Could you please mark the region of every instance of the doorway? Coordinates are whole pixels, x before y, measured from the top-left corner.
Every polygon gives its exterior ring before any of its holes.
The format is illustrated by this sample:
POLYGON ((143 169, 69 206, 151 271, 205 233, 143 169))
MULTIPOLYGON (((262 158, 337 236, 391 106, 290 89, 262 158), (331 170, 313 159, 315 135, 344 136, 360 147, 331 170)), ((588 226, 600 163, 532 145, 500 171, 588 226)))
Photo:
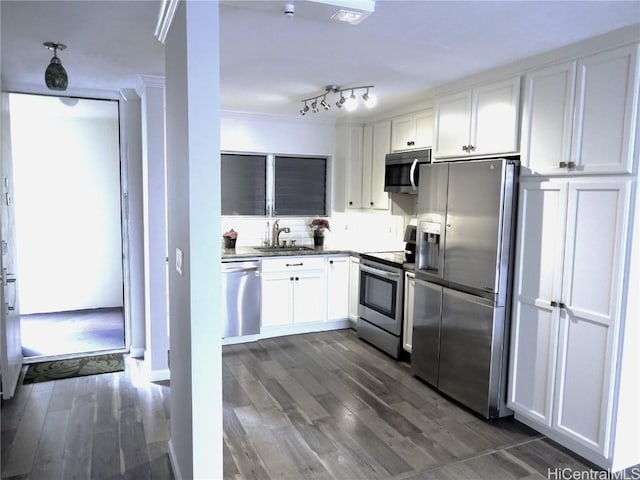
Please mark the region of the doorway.
POLYGON ((121 201, 121 173, 118 101, 45 96, 13 93, 9 96, 11 123, 11 139, 14 176, 17 263, 19 283, 18 294, 21 323, 23 353, 27 362, 53 356, 75 356, 95 352, 124 350, 126 345, 125 330, 121 201))

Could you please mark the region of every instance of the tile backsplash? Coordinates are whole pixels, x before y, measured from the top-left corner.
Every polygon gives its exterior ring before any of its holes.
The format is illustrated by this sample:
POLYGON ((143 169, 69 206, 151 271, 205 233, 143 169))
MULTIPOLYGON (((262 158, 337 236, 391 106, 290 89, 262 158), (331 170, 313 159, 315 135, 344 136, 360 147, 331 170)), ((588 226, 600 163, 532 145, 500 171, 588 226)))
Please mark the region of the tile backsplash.
MULTIPOLYGON (((328 219, 332 230, 325 232, 325 247, 358 251, 380 251, 403 250, 404 246, 403 238, 405 225, 409 223, 412 218, 408 217, 390 215, 386 212, 354 212, 342 213, 334 212, 328 219)), ((281 233, 280 240, 296 240, 297 245, 313 246, 312 231, 309 224, 314 217, 269 217, 222 216, 222 233, 232 229, 238 232, 236 247, 243 247, 260 246, 270 236, 274 221, 278 219, 280 227, 290 227, 290 233, 281 233)))

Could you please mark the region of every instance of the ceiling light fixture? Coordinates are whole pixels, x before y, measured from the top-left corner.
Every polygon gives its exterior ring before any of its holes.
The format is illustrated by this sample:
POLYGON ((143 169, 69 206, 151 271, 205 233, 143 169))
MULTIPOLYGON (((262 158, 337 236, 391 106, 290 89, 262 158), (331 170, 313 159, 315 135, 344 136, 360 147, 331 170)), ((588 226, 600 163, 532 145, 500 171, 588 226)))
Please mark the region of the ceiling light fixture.
POLYGON ((377 96, 374 94, 369 94, 369 89, 367 89, 367 90, 362 96, 364 103, 367 108, 372 108, 376 106, 377 104, 377 96))
POLYGON ((68 75, 57 55, 57 51, 66 49, 66 45, 53 42, 45 42, 44 45, 48 50, 53 50, 54 54, 48 66, 45 71, 45 82, 47 87, 52 90, 65 91, 68 86, 68 75))
POLYGON ((377 102, 375 95, 369 93, 369 89, 375 88, 373 85, 343 88, 333 85, 325 86, 325 93, 316 96, 301 100, 304 104, 303 108, 299 111, 304 116, 309 110, 308 102, 311 102, 311 108, 315 114, 319 111, 318 104, 325 110, 330 110, 330 105, 326 99, 328 93, 341 94, 335 104, 339 109, 344 106, 346 110, 350 112, 356 109, 358 105, 358 101, 355 92, 359 90, 365 90, 361 97, 368 108, 372 108, 377 102), (350 97, 345 97, 344 92, 351 92, 350 97))

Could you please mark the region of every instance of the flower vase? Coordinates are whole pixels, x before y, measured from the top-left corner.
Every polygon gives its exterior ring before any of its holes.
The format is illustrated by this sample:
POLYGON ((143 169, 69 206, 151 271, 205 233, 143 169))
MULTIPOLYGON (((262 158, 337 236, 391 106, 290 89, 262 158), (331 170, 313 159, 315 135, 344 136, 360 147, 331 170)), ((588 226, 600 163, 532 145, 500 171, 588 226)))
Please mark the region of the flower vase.
POLYGON ((235 249, 236 245, 236 239, 234 238, 227 237, 223 237, 224 241, 224 248, 227 249, 235 249))
POLYGON ((324 244, 324 235, 323 231, 319 230, 315 230, 313 235, 314 241, 314 246, 317 247, 322 247, 324 244))

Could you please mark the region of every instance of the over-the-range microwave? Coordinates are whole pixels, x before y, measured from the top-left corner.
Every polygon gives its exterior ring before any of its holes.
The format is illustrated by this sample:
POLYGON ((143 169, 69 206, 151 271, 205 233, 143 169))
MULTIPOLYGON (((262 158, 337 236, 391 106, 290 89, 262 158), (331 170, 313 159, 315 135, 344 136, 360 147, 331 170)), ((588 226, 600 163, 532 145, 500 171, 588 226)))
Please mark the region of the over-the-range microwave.
POLYGON ((387 192, 400 193, 417 194, 419 181, 419 165, 427 163, 431 163, 431 149, 424 149, 411 151, 391 153, 386 155, 385 160, 385 181, 384 190, 387 192))

